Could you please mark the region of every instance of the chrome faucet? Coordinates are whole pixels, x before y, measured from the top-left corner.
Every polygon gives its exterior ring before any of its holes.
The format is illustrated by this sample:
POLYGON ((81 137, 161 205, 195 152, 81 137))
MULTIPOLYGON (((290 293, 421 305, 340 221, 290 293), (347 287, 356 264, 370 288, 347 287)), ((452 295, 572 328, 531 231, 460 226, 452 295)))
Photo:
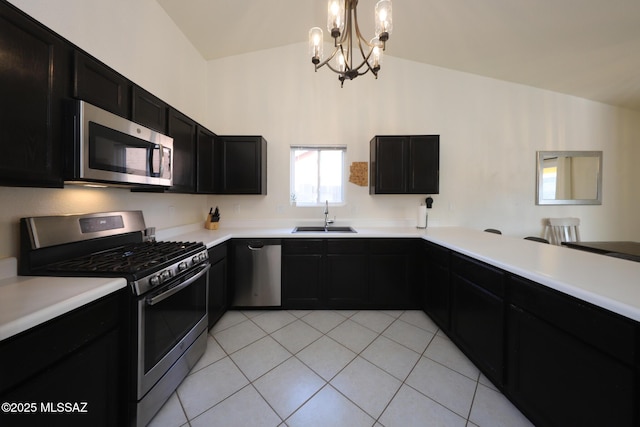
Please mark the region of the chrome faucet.
POLYGON ((333 219, 329 219, 328 216, 329 213, 328 200, 326 200, 325 205, 324 214, 325 216, 324 221, 324 225, 325 231, 328 231, 328 225, 333 223, 334 221, 333 219))

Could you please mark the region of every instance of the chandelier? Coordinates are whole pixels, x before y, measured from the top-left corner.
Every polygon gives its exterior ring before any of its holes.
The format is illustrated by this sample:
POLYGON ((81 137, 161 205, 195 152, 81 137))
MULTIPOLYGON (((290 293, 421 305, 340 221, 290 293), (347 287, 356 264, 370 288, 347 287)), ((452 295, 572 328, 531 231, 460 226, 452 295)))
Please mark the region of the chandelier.
POLYGON ((309 32, 309 51, 316 71, 325 65, 331 70, 337 74, 342 86, 346 79, 351 80, 370 71, 377 78, 381 63, 382 55, 392 30, 392 6, 390 0, 381 0, 377 2, 375 9, 375 37, 368 42, 361 34, 357 19, 357 9, 358 0, 328 0, 328 9, 327 29, 334 41, 334 49, 330 56, 323 60, 323 31, 318 27, 312 28, 309 32), (361 62, 354 63, 356 49, 360 52, 361 62), (330 64, 333 59, 335 64, 330 64))

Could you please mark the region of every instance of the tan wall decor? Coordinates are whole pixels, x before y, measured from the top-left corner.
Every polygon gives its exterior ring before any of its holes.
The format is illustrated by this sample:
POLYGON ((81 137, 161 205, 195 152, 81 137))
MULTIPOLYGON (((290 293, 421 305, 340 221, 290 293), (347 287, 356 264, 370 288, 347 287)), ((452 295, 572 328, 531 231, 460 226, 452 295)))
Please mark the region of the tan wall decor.
POLYGON ((353 183, 360 186, 368 186, 368 162, 352 162, 350 167, 350 171, 349 182, 353 183))

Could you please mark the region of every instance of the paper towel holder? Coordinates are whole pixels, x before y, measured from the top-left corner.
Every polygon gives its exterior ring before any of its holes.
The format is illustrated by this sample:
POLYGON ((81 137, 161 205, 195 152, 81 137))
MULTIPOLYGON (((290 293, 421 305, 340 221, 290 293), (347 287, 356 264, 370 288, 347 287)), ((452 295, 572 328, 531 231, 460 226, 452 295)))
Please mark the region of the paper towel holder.
POLYGON ((424 203, 421 203, 418 208, 417 223, 417 229, 426 229, 428 221, 428 209, 432 209, 433 198, 427 197, 424 203))

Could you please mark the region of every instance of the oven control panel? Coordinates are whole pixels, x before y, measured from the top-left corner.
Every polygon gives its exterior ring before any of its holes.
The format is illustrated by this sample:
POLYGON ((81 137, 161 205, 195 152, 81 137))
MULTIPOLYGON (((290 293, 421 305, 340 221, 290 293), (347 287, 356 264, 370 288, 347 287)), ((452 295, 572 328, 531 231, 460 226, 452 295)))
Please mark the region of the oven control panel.
POLYGON ((143 278, 132 283, 133 290, 136 295, 141 295, 152 289, 157 287, 168 281, 176 276, 189 270, 198 265, 208 261, 208 253, 206 248, 194 255, 189 256, 170 265, 143 278))

